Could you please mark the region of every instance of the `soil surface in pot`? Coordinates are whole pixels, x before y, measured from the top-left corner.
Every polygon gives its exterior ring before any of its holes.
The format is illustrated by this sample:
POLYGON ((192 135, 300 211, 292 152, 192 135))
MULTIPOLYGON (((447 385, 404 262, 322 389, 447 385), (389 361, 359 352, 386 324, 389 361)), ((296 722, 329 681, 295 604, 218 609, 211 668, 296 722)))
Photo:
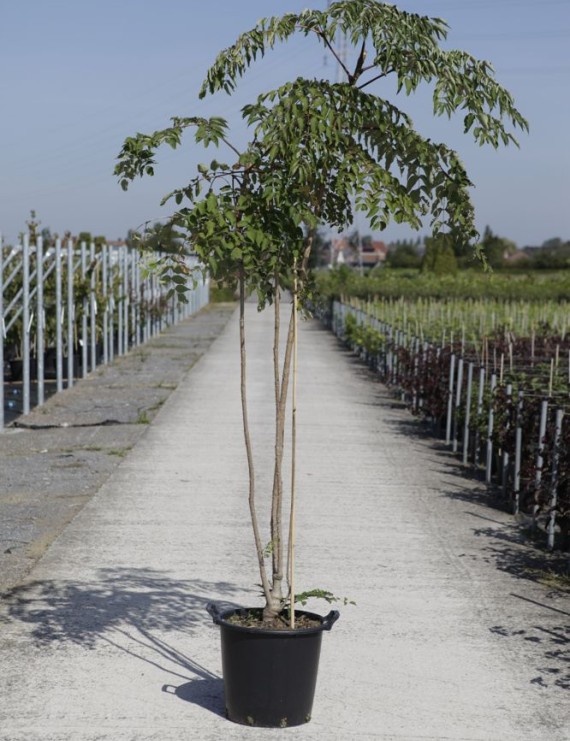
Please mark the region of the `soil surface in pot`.
MULTIPOLYGON (((263 621, 263 609, 253 609, 241 614, 235 614, 227 618, 227 623, 249 628, 256 628, 266 630, 290 630, 289 612, 285 611, 281 613, 271 621, 263 621)), ((296 615, 295 620, 295 630, 310 629, 321 626, 321 621, 304 615, 296 615)))

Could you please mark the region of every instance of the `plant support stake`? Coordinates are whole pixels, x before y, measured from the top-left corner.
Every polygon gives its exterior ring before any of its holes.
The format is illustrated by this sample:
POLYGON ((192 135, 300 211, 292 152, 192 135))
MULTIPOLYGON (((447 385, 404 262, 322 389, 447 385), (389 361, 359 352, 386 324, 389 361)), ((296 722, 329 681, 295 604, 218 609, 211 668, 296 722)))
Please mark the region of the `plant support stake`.
POLYGON ((290 525, 289 542, 289 562, 290 566, 289 577, 290 599, 290 628, 295 630, 295 581, 294 577, 295 563, 295 527, 296 505, 296 444, 297 430, 296 426, 298 359, 298 322, 297 299, 297 271, 295 266, 293 294, 293 363, 292 386, 292 419, 291 485, 290 525))
POLYGON ((520 506, 520 491, 521 469, 522 447, 522 440, 523 404, 524 394, 521 389, 518 393, 518 397, 516 417, 515 448, 514 484, 514 493, 513 514, 518 514, 520 506))
POLYGON ((28 414, 30 410, 30 308, 29 257, 29 251, 30 247, 28 235, 24 235, 22 255, 23 263, 23 313, 22 317, 23 349, 23 413, 28 414))
POLYGON ((490 397, 488 415, 487 445, 486 460, 486 484, 490 484, 492 475, 493 440, 494 422, 494 394, 497 382, 497 377, 495 373, 492 372, 490 382, 490 397))
POLYGON ((462 459, 465 466, 468 461, 469 442, 470 430, 469 432, 470 423, 471 401, 472 393, 473 371, 473 362, 469 362, 468 366, 467 387, 465 407, 464 433, 463 438, 463 457, 462 459))
POLYGON ((36 292, 37 330, 36 351, 37 373, 37 405, 43 405, 45 398, 44 369, 45 346, 44 348, 44 295, 43 291, 44 287, 43 262, 43 240, 40 236, 37 240, 36 251, 36 292))
POLYGON ((544 452, 548 407, 548 399, 543 399, 541 403, 541 408, 539 430, 536 461, 535 488, 535 503, 533 507, 532 522, 533 529, 536 525, 537 516, 539 509, 539 505, 536 500, 542 479, 542 471, 544 463, 543 452, 544 452))
POLYGON ((555 435, 553 444, 551 474, 550 503, 550 511, 549 520, 547 528, 547 546, 549 550, 554 550, 556 519, 558 476, 560 453, 560 444, 562 429, 562 423, 564 412, 559 407, 556 411, 555 426, 555 435))
POLYGON ((449 383, 448 394, 447 414, 446 431, 446 445, 450 445, 451 437, 452 413, 453 409, 453 392, 454 384, 455 362, 455 354, 452 352, 450 359, 449 383))

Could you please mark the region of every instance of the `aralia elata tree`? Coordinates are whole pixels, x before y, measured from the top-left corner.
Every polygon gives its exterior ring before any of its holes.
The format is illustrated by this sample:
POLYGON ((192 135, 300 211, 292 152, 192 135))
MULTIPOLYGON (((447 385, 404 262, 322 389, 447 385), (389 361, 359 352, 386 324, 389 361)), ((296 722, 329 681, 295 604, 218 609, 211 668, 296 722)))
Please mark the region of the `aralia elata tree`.
POLYGON ((296 34, 317 39, 335 58, 334 40, 338 32, 345 34, 358 55, 352 69, 337 57, 347 78, 341 83, 300 77, 262 95, 241 110, 251 135, 248 144, 240 150, 231 141, 224 118, 172 118, 172 126, 148 135, 139 134, 125 140, 115 171, 124 190, 136 176, 152 175, 156 149, 164 144, 177 148, 185 131, 193 128, 195 143, 225 148, 225 160, 198 165, 197 174, 184 186, 165 196, 178 206, 171 217, 172 226, 185 235, 185 243, 162 269, 182 295, 186 279, 183 255, 188 248, 195 252, 214 279, 238 278, 240 289, 240 326, 243 420, 249 471, 249 501, 258 563, 265 600, 264 617, 267 624, 276 618, 289 600, 294 625, 293 553, 293 524, 284 532, 283 454, 285 439, 285 410, 296 343, 296 311, 309 288, 309 258, 316 228, 322 223, 341 229, 352 222, 354 208, 365 213, 373 230, 382 230, 392 220, 418 229, 427 222, 434 236, 445 233, 464 242, 476 242, 477 235, 469 190, 472 184, 457 154, 446 145, 421 136, 406 113, 375 92, 374 83, 385 78, 396 78, 398 92, 410 95, 424 82, 433 85, 433 115, 463 115, 465 133, 471 133, 477 143, 496 147, 517 142, 508 127, 527 130, 527 123, 514 106, 512 97, 495 79, 491 65, 464 52, 440 48, 449 30, 444 20, 412 14, 375 0, 339 0, 323 11, 311 10, 263 19, 215 59, 201 88, 200 97, 223 90, 230 95, 251 64, 277 44, 296 34), (269 547, 265 546, 256 510, 255 475, 247 415, 244 301, 248 292, 256 291, 260 307, 274 303, 275 452, 269 547), (292 291, 292 309, 286 336, 283 366, 279 360, 281 289, 286 284, 292 291))

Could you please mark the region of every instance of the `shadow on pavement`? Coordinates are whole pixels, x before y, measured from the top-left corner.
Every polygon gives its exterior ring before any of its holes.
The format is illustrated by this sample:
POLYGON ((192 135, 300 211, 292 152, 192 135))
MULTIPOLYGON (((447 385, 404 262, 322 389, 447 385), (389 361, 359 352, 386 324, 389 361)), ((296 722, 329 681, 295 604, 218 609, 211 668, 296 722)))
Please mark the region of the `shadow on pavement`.
POLYGON ((57 642, 77 644, 93 650, 101 641, 184 681, 180 686, 164 685, 162 690, 219 714, 224 712, 223 683, 220 677, 157 635, 172 632, 192 635, 197 629, 212 625, 205 608, 214 596, 224 596, 216 602, 222 607, 238 606, 231 600, 240 590, 228 583, 193 579, 185 580, 173 579, 163 572, 151 569, 100 569, 93 583, 74 581, 37 581, 18 587, 3 595, 4 610, 0 617, 0 623, 18 621, 30 625, 32 637, 39 647, 57 642))
MULTIPOLYGON (((570 624, 558 624, 554 626, 546 626, 536 624, 523 628, 512 628, 502 625, 497 625, 490 628, 491 632, 506 639, 524 642, 535 647, 539 652, 535 667, 536 675, 529 679, 530 683, 545 689, 552 687, 564 690, 570 690, 570 624)), ((570 616, 570 614, 556 608, 530 600, 540 607, 570 616)), ((528 599, 512 592, 511 597, 529 601, 528 599)))
MULTIPOLYGON (((473 535, 477 538, 486 539, 486 544, 482 546, 481 552, 487 562, 492 563, 499 570, 505 572, 518 579, 545 583, 545 578, 550 574, 564 574, 566 570, 566 559, 563 553, 550 553, 533 543, 528 534, 516 524, 508 525, 499 523, 500 528, 489 526, 472 528, 473 535)), ((553 591, 561 596, 570 594, 570 589, 561 584, 553 591)), ((479 519, 483 519, 479 516, 475 515, 479 519)))
POLYGON ((223 680, 220 678, 214 678, 210 679, 200 678, 178 686, 168 685, 163 686, 162 691, 174 695, 178 698, 187 702, 197 705, 218 715, 225 717, 225 708, 223 680))
MULTIPOLYGON (((505 595, 505 599, 514 602, 508 623, 490 626, 490 632, 510 642, 517 642, 518 648, 530 653, 535 672, 527 681, 544 689, 551 688, 570 690, 570 613, 567 607, 570 589, 562 584, 553 583, 542 599, 535 599, 513 592, 505 595), (518 610, 516 600, 540 609, 518 610)), ((527 537, 516 525, 506 526, 498 522, 500 529, 492 526, 474 527, 472 531, 475 538, 487 540, 481 549, 481 555, 471 557, 481 559, 518 580, 535 582, 549 586, 548 579, 553 574, 564 573, 564 558, 559 554, 551 554, 530 546, 527 537)))

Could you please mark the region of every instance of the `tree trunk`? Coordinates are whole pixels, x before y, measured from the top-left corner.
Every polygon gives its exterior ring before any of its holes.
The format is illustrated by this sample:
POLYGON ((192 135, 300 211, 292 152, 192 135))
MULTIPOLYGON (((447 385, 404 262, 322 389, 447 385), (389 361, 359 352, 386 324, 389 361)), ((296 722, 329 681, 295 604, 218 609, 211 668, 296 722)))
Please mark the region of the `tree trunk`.
POLYGON ((247 458, 249 479, 249 494, 248 498, 256 551, 260 572, 261 582, 267 606, 272 606, 272 600, 270 586, 265 567, 262 541, 260 536, 255 499, 255 473, 251 440, 249 427, 246 382, 246 355, 245 332, 245 280, 242 272, 239 279, 240 297, 240 371, 242 414, 243 427, 247 458))

